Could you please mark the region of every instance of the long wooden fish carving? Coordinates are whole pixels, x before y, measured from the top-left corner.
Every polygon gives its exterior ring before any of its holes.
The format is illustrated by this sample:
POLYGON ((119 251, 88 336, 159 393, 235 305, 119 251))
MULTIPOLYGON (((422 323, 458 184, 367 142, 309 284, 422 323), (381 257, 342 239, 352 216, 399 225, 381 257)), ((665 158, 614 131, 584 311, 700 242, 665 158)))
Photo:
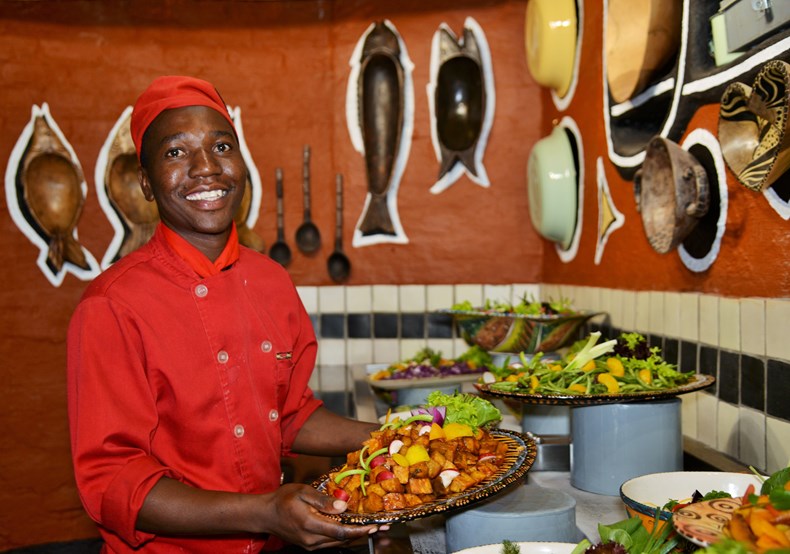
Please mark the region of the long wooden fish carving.
POLYGON ((130 129, 131 108, 127 108, 117 121, 106 140, 96 164, 96 179, 97 195, 107 216, 116 232, 115 236, 104 256, 102 264, 105 268, 119 259, 143 245, 150 239, 160 219, 155 203, 148 201, 144 196, 139 182, 137 157, 130 129))
POLYGON ((38 115, 33 122, 33 133, 22 161, 21 178, 24 200, 29 214, 48 242, 48 262, 57 273, 66 261, 86 270, 90 269, 85 255, 74 234, 85 200, 82 189, 83 177, 81 169, 73 163, 70 153, 53 130, 43 115, 38 115))
POLYGON ((241 244, 259 252, 265 252, 266 248, 263 238, 255 232, 253 228, 258 218, 262 193, 262 186, 258 170, 249 151, 244 134, 241 116, 241 110, 238 106, 234 109, 228 108, 236 129, 242 155, 247 171, 247 177, 243 199, 234 217, 237 229, 239 240, 241 244))
POLYGON ((412 64, 394 27, 387 20, 372 25, 359 41, 351 61, 352 70, 347 99, 347 115, 349 130, 356 149, 364 155, 368 189, 365 207, 358 223, 354 238, 354 246, 384 242, 408 242, 400 224, 396 203, 396 195, 410 147, 413 124, 413 91, 411 83, 412 64))
POLYGON ((433 37, 431 62, 431 81, 428 87, 429 102, 432 116, 432 137, 437 157, 440 163, 438 179, 431 189, 434 194, 438 194, 450 186, 465 172, 473 182, 485 187, 490 185, 482 160, 493 118, 495 99, 490 53, 484 32, 473 18, 467 18, 462 35, 459 40, 446 24, 442 24, 433 37))

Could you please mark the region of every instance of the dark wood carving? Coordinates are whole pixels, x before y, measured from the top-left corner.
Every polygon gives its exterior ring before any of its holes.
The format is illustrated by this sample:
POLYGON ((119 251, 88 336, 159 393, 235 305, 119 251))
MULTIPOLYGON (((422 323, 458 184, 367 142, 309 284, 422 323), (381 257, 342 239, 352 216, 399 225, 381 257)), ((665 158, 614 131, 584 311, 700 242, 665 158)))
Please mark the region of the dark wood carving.
POLYGON ((359 227, 363 236, 379 234, 392 235, 396 233, 387 203, 387 193, 391 186, 394 164, 400 148, 404 109, 404 70, 400 61, 400 48, 397 37, 391 29, 383 23, 377 23, 366 38, 362 51, 362 57, 358 88, 359 115, 365 151, 365 160, 370 200, 359 227))
POLYGON ((80 268, 87 270, 91 269, 82 248, 73 234, 81 215, 85 199, 82 188, 83 178, 81 170, 72 160, 70 153, 43 116, 39 115, 35 118, 32 135, 22 158, 18 174, 23 193, 21 197, 25 205, 20 207, 27 214, 39 234, 48 242, 47 264, 58 273, 66 261, 80 268))

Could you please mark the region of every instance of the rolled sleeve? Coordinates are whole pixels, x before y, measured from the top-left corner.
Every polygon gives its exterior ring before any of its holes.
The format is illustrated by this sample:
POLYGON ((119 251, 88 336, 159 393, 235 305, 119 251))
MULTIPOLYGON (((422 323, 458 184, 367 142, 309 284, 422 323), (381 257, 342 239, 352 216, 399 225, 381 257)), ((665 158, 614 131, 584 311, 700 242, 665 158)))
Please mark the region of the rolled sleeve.
POLYGON ((155 535, 137 530, 136 525, 138 515, 147 495, 160 478, 165 477, 180 479, 180 475, 176 472, 163 466, 153 458, 146 456, 132 461, 122 468, 110 483, 103 497, 101 507, 101 520, 103 525, 111 530, 130 546, 137 547, 152 539, 155 535))

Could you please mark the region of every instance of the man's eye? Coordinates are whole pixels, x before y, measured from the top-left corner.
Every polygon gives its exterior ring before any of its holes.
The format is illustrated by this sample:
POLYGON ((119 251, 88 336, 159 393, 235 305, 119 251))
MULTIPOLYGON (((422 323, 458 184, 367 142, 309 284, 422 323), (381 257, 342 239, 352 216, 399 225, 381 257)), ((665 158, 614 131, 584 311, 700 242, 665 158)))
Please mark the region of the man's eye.
POLYGON ((231 145, 227 143, 218 143, 216 146, 217 151, 222 152, 226 152, 231 150, 231 145))
POLYGON ((179 156, 180 150, 176 148, 173 148, 166 151, 165 156, 170 158, 174 158, 179 156))

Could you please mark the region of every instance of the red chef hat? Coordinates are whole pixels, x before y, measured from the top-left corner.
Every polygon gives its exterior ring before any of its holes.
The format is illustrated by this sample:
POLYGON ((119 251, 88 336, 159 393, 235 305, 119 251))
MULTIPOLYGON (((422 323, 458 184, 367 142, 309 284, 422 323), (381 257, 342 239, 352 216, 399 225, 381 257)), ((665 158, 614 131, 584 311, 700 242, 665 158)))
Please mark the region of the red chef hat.
POLYGON ((225 103, 213 85, 204 80, 186 76, 163 76, 154 80, 149 86, 138 98, 134 106, 130 124, 132 138, 137 152, 138 160, 140 159, 141 145, 144 133, 157 116, 165 110, 191 106, 204 106, 212 108, 224 116, 235 130, 234 124, 229 114, 225 103))

